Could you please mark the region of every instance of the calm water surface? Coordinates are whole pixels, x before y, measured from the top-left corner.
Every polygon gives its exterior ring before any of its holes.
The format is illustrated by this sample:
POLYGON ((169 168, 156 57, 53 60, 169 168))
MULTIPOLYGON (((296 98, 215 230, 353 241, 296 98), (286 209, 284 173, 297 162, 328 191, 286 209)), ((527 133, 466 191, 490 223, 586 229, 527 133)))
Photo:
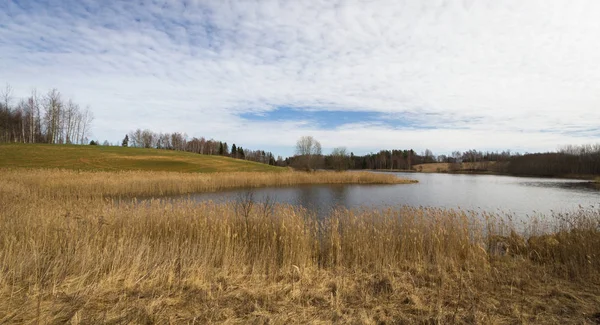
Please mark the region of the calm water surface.
MULTIPOLYGON (((402 205, 456 208, 508 213, 520 216, 574 211, 580 207, 600 206, 600 188, 585 181, 559 179, 527 178, 506 176, 409 173, 393 173, 399 177, 417 179, 419 184, 401 185, 318 185, 253 189, 254 200, 261 201, 267 198, 279 202, 303 206, 325 216, 331 208, 341 206, 349 208, 366 207, 381 207, 402 205)), ((244 196, 249 190, 231 190, 222 192, 194 194, 188 196, 198 201, 211 200, 220 202, 237 200, 244 196)))

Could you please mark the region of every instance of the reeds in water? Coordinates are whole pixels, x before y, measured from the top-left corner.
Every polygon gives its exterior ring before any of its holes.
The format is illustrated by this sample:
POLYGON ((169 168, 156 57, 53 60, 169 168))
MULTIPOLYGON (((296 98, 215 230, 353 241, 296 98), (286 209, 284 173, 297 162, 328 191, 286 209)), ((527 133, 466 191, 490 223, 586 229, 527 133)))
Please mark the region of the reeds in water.
POLYGON ((124 196, 128 197, 139 196, 147 197, 152 196, 176 195, 203 192, 209 192, 237 188, 252 188, 272 186, 288 186, 318 184, 408 184, 417 182, 413 180, 399 178, 392 174, 364 172, 331 172, 327 171, 311 172, 282 172, 278 173, 260 172, 242 172, 199 174, 170 172, 129 171, 111 172, 90 172, 66 170, 50 170, 44 169, 30 170, 12 169, 0 169, 0 193, 5 192, 41 195, 47 197, 109 197, 124 196))

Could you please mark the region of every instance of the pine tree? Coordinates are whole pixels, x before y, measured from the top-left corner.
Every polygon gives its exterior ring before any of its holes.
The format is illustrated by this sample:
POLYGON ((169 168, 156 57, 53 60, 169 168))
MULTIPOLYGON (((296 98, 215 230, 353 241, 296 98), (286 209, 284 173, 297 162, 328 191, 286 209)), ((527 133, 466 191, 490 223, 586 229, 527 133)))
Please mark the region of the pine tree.
POLYGON ((122 146, 124 147, 128 147, 129 139, 128 135, 126 135, 122 142, 122 146))
POLYGON ((270 152, 268 153, 269 159, 269 165, 275 165, 276 163, 275 159, 272 153, 270 152))
POLYGON ((235 144, 232 144, 231 151, 231 157, 236 158, 237 158, 237 149, 235 144))

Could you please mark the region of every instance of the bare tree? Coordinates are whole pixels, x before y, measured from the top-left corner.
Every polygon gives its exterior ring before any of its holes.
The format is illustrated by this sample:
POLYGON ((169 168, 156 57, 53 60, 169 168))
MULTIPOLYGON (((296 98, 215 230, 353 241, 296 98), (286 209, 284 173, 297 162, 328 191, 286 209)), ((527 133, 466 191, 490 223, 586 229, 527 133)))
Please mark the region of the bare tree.
POLYGON ((39 97, 37 94, 37 90, 33 89, 30 96, 27 101, 28 105, 27 107, 28 109, 27 113, 28 121, 28 143, 35 143, 38 132, 40 132, 40 120, 39 97))
POLYGON ((0 91, 0 99, 2 100, 2 104, 3 108, 1 112, 4 117, 3 121, 0 125, 0 131, 5 131, 0 136, 4 138, 2 142, 8 142, 10 138, 10 133, 9 129, 10 121, 10 106, 12 99, 13 89, 8 82, 5 86, 5 88, 0 91))
POLYGON ((149 129, 145 129, 141 134, 141 146, 144 148, 151 148, 155 146, 156 140, 155 134, 150 130, 149 129))
POLYGON ((347 149, 344 147, 337 147, 332 150, 331 157, 331 164, 334 169, 339 171, 343 170, 347 170, 349 167, 350 162, 349 157, 347 153, 347 149))
POLYGON ((15 142, 21 142, 25 143, 26 142, 25 131, 25 127, 27 123, 26 113, 27 111, 27 102, 23 99, 21 99, 17 107, 16 114, 16 120, 20 125, 20 133, 18 137, 15 131, 13 131, 13 137, 15 142))
POLYGON ((177 150, 185 150, 187 139, 186 141, 187 135, 179 133, 180 132, 175 132, 171 134, 171 143, 172 149, 177 150))
POLYGON ((131 144, 132 147, 141 147, 142 139, 142 130, 138 128, 134 131, 130 132, 129 137, 131 144))
POLYGON ((56 143, 58 139, 59 126, 60 118, 60 111, 62 104, 62 100, 60 94, 56 89, 51 89, 47 94, 45 98, 44 105, 45 114, 44 116, 45 128, 49 143, 56 143))
POLYGON ((83 111, 81 119, 81 124, 82 126, 80 136, 79 136, 81 140, 80 144, 85 144, 87 141, 87 137, 92 134, 91 133, 90 128, 91 130, 91 124, 94 120, 94 116, 89 107, 89 106, 83 111))
POLYGON ((5 86, 5 88, 0 92, 0 96, 4 105, 4 109, 8 109, 10 105, 11 100, 12 102, 13 89, 11 85, 7 83, 5 86))
POLYGON ((296 160, 299 168, 310 170, 316 168, 317 164, 321 157, 321 146, 320 142, 315 139, 311 136, 304 136, 297 140, 296 147, 296 160))

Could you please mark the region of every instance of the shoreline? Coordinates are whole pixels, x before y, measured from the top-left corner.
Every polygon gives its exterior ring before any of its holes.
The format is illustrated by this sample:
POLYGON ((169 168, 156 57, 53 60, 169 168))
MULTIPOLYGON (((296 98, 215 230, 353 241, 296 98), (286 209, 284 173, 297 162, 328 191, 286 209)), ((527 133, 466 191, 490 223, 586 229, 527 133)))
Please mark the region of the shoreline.
POLYGON ((300 185, 339 184, 375 184, 379 185, 408 184, 419 183, 415 180, 400 178, 394 175, 388 175, 366 171, 362 172, 345 172, 321 171, 308 173, 295 171, 272 173, 274 172, 226 172, 198 174, 175 172, 135 171, 117 171, 113 172, 99 171, 94 172, 84 171, 40 169, 27 170, 19 169, 0 169, 0 194, 4 191, 24 194, 47 195, 54 197, 80 197, 84 196, 99 197, 138 197, 180 195, 195 193, 212 192, 231 189, 293 186, 300 185))
POLYGON ((392 169, 368 169, 369 171, 382 172, 393 172, 412 173, 435 174, 454 174, 458 175, 462 174, 467 175, 487 175, 504 176, 517 177, 532 178, 555 179, 562 179, 575 180, 590 181, 590 183, 600 183, 600 177, 593 175, 549 175, 545 176, 537 175, 525 175, 505 173, 490 171, 469 171, 465 170, 457 171, 422 171, 414 170, 392 169))

